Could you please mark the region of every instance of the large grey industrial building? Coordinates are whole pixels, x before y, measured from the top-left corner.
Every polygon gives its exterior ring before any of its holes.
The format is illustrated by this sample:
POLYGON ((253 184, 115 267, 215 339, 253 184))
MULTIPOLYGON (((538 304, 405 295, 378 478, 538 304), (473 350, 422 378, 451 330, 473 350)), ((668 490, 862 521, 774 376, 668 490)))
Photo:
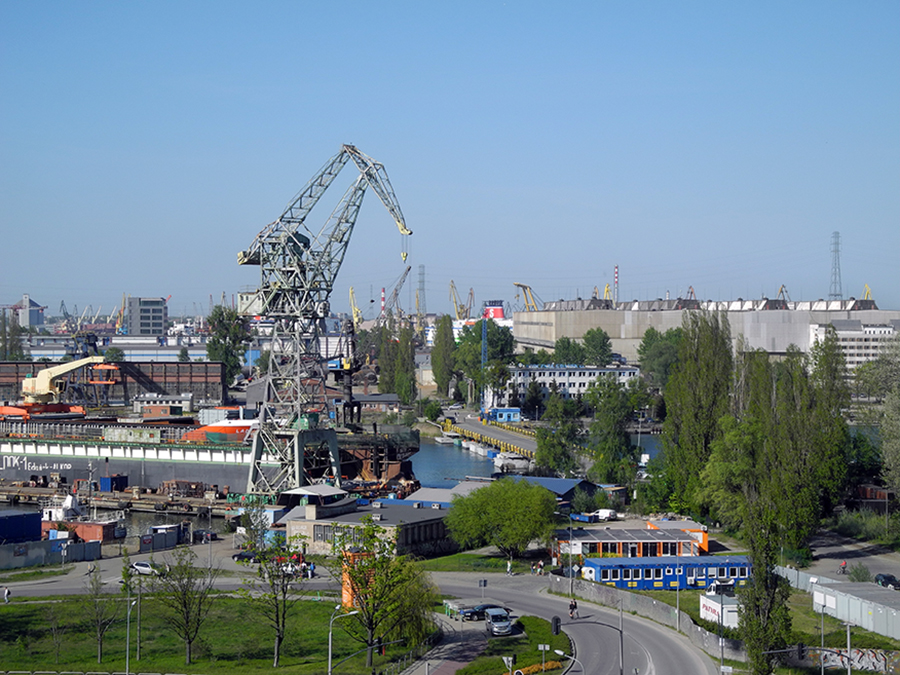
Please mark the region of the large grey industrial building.
POLYGON ((652 327, 661 332, 682 326, 685 313, 693 310, 720 311, 727 315, 734 343, 742 335, 749 349, 762 349, 773 354, 784 354, 791 344, 806 352, 829 323, 836 328, 850 366, 875 357, 880 345, 900 334, 900 310, 878 310, 873 300, 838 300, 794 301, 775 299, 720 301, 703 301, 679 298, 615 303, 599 299, 547 302, 540 311, 520 311, 514 313, 514 336, 520 349, 552 349, 560 336, 579 340, 590 329, 601 328, 610 336, 613 349, 631 362, 638 361, 637 350, 647 329, 652 327), (850 352, 866 344, 866 358, 850 352))

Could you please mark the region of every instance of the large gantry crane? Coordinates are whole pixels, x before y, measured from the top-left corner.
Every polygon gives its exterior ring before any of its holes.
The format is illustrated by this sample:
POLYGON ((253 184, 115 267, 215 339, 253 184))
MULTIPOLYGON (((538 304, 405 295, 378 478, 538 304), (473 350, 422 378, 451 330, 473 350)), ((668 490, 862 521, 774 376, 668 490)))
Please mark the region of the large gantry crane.
MULTIPOLYGON (((259 431, 253 440, 253 455, 248 480, 247 493, 271 494, 305 485, 310 472, 328 463, 334 480, 340 481, 339 458, 335 430, 318 427, 318 415, 328 416, 330 406, 325 389, 327 362, 320 349, 320 336, 330 312, 329 298, 348 245, 366 189, 372 188, 393 217, 402 236, 410 234, 383 165, 362 153, 353 145, 343 145, 338 153, 327 162, 292 200, 278 219, 263 228, 247 250, 238 253, 238 264, 260 266, 261 279, 258 291, 240 296, 239 313, 247 315, 262 315, 273 322, 272 352, 265 378, 266 400, 261 412, 259 431), (360 173, 324 224, 318 231, 310 228, 306 218, 344 166, 352 162, 360 173), (262 470, 264 459, 279 466, 275 472, 262 470)), ((401 257, 406 261, 405 245, 401 257)))

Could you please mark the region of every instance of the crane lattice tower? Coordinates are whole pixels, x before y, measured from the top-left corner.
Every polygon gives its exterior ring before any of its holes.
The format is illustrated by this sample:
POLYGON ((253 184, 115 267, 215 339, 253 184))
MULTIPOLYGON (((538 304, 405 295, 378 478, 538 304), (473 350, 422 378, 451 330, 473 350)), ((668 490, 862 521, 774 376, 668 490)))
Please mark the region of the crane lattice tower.
POLYGON ((253 443, 253 459, 247 486, 247 492, 269 494, 307 484, 307 474, 329 468, 336 482, 341 480, 335 430, 316 428, 316 415, 328 416, 330 404, 326 396, 325 384, 327 365, 320 348, 320 339, 330 312, 329 299, 346 251, 366 189, 371 187, 391 214, 403 236, 410 234, 383 165, 362 153, 353 145, 343 145, 338 153, 327 162, 292 200, 278 219, 263 228, 248 249, 237 254, 240 265, 259 265, 261 272, 260 285, 254 293, 242 296, 239 310, 243 315, 264 316, 272 323, 271 352, 264 378, 266 392, 259 430, 253 443), (350 162, 355 165, 359 173, 323 226, 316 230, 310 228, 306 218, 345 165, 350 162), (278 469, 275 473, 263 469, 263 457, 275 457, 278 469))

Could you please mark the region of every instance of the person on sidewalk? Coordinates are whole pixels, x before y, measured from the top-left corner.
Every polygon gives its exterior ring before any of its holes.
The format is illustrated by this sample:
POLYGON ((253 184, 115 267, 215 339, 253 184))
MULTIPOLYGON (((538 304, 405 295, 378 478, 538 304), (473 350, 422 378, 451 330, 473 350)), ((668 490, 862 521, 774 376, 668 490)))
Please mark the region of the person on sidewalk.
POLYGON ((543 577, 544 573, 544 561, 540 560, 538 564, 538 575, 543 577))
POLYGON ((577 603, 574 597, 570 602, 569 607, 569 611, 570 619, 578 618, 578 612, 577 603))
POLYGON ((11 593, 10 588, 9 590, 8 586, 4 586, 4 592, 3 590, 4 600, 5 604, 9 604, 10 600, 9 600, 11 593))
POLYGON ((533 562, 532 561, 531 568, 531 575, 535 575, 536 573, 536 564, 533 562))
POLYGON ((511 570, 512 565, 511 560, 508 560, 506 565, 507 569, 506 574, 509 576, 513 575, 512 574, 512 568, 511 570))

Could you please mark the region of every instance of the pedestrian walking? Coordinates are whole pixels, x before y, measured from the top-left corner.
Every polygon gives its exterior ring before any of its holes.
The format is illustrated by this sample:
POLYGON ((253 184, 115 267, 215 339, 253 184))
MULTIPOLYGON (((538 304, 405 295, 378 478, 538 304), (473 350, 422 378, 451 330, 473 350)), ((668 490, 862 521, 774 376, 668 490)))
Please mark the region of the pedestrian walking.
POLYGON ((532 561, 531 568, 531 575, 535 575, 536 573, 536 564, 533 562, 532 561))
POLYGON ((538 564, 538 575, 543 576, 544 572, 544 561, 540 560, 538 564))
POLYGON ((309 566, 309 578, 312 579, 315 575, 315 566, 314 562, 311 562, 309 566))
POLYGON ((577 603, 574 598, 570 602, 569 607, 569 611, 570 619, 574 619, 578 616, 578 612, 577 603))
POLYGON ((508 576, 511 576, 512 574, 511 566, 512 566, 511 560, 508 560, 507 563, 507 572, 506 572, 508 576))
POLYGON ((8 586, 4 586, 4 592, 3 592, 5 604, 9 604, 10 600, 9 600, 11 593, 10 588, 9 590, 8 586))

